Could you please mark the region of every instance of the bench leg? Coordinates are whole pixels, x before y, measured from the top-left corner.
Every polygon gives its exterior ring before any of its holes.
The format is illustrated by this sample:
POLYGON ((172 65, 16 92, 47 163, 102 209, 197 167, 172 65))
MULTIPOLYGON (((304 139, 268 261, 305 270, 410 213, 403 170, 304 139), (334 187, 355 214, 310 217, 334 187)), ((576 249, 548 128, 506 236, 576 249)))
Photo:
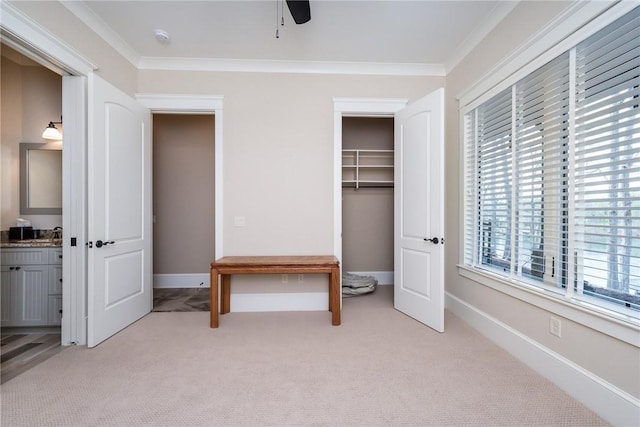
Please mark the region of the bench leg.
POLYGON ((221 314, 225 314, 230 312, 230 287, 231 275, 227 274, 223 274, 221 278, 222 279, 221 300, 222 298, 221 314))
POLYGON ((217 269, 211 268, 210 277, 210 328, 218 328, 219 324, 218 301, 218 273, 217 269))
POLYGON ((329 306, 332 313, 332 325, 337 326, 341 324, 341 318, 340 295, 340 271, 339 267, 333 267, 331 271, 330 279, 329 292, 329 306))

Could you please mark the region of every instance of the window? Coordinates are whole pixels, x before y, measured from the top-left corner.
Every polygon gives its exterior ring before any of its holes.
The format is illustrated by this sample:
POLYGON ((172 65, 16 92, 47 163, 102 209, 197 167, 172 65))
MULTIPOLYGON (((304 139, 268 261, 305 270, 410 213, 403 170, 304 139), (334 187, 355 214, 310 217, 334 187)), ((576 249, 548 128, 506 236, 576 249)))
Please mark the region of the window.
POLYGON ((640 7, 625 15, 468 112, 464 114, 465 158, 464 263, 466 267, 491 271, 516 284, 526 284, 637 317, 640 313, 640 7))

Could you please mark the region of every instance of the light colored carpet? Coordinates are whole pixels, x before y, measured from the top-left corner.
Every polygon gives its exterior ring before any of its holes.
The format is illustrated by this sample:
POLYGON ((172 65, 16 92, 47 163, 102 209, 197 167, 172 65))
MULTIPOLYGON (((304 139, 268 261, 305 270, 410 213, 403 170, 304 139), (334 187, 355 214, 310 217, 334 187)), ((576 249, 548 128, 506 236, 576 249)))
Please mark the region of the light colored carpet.
POLYGON ((392 308, 392 287, 379 287, 376 293, 344 300, 342 326, 331 327, 330 312, 233 313, 222 316, 220 329, 210 329, 208 312, 152 313, 94 349, 70 348, 2 385, 2 426, 43 425, 149 425, 168 426, 191 425, 341 425, 358 426, 439 425, 462 426, 497 425, 599 426, 608 424, 588 409, 448 313, 445 334, 439 334, 392 308))

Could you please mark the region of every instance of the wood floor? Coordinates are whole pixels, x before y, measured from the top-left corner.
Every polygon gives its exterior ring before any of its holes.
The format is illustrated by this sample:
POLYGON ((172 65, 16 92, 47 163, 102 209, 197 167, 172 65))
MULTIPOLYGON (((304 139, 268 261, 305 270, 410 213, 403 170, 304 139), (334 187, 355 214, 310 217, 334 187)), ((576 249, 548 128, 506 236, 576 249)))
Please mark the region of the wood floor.
POLYGON ((40 331, 26 330, 22 331, 16 328, 2 331, 0 341, 0 385, 26 371, 64 349, 61 345, 61 336, 59 330, 44 330, 40 331))
POLYGON ((209 311, 210 301, 210 288, 156 288, 153 292, 153 312, 179 312, 202 311, 209 311))

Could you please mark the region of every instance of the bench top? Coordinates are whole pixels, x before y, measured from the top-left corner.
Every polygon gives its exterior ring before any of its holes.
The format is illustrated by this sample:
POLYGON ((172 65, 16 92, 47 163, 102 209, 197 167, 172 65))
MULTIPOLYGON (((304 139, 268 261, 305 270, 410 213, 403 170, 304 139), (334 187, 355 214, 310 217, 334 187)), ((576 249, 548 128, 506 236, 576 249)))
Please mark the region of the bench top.
POLYGON ((334 255, 328 256, 229 256, 223 257, 211 263, 211 268, 224 268, 235 267, 239 268, 254 267, 337 267, 340 263, 334 255))

